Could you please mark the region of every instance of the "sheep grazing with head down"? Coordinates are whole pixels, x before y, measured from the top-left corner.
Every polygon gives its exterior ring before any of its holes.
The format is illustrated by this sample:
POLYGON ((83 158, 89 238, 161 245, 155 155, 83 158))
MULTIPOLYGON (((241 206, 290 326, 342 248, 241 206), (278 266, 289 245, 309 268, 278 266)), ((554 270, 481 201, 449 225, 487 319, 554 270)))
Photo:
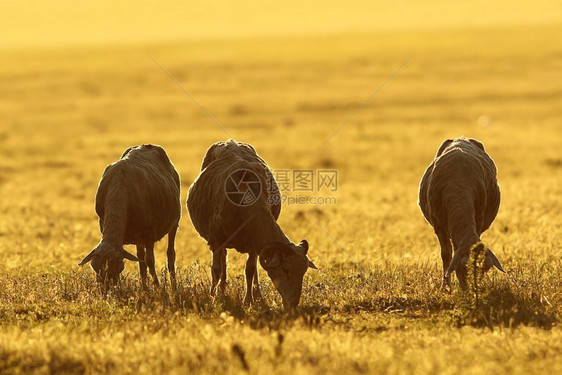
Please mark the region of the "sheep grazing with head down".
POLYGON ((226 284, 227 248, 234 248, 239 252, 248 254, 245 270, 247 288, 244 302, 248 305, 254 301, 252 284, 254 284, 257 296, 261 297, 258 280, 257 259, 268 274, 282 298, 284 306, 288 308, 298 305, 302 289, 303 277, 309 267, 317 269, 307 256, 308 244, 305 239, 297 245, 290 241, 276 222, 280 214, 281 204, 279 189, 266 163, 249 144, 229 140, 213 144, 206 153, 199 175, 189 189, 187 204, 190 217, 198 233, 206 240, 213 254, 211 295, 215 295, 218 283, 223 294, 226 284))
POLYGON ((443 267, 443 276, 442 289, 446 286, 450 287, 450 274, 455 270, 462 290, 467 289, 467 265, 471 252, 486 252, 482 269, 484 273, 493 266, 505 273, 499 261, 489 248, 480 241, 481 234, 488 229, 495 218, 500 204, 500 191, 496 177, 497 172, 494 162, 486 152, 483 145, 475 139, 462 138, 444 140, 438 150, 434 160, 427 169, 420 183, 419 196, 419 205, 424 216, 433 227, 440 244, 443 267), (452 246, 455 250, 452 258, 452 246))
POLYGON ((174 242, 181 214, 180 187, 180 177, 163 148, 156 145, 143 145, 127 149, 118 161, 106 167, 98 187, 95 204, 95 209, 98 216, 102 240, 79 264, 81 266, 90 262, 97 275, 97 280, 105 285, 115 285, 124 267, 124 259, 138 261, 142 283, 146 288, 147 274, 147 265, 155 285, 159 284, 155 269, 154 244, 168 233, 167 259, 172 285, 175 286, 175 253, 174 242), (137 258, 122 248, 126 244, 134 244, 137 248, 137 258))

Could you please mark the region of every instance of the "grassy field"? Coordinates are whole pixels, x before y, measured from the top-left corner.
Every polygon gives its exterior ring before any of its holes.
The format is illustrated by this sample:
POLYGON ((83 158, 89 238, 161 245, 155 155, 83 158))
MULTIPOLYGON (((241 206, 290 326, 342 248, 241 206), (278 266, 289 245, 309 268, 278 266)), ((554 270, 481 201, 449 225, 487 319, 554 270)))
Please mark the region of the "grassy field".
MULTIPOLYGON (((562 293, 562 178, 562 26, 529 26, 465 30, 360 33, 318 36, 73 48, 0 50, 0 373, 151 373, 168 372, 282 374, 327 373, 504 374, 553 373, 562 366, 562 293), (243 308, 245 256, 230 250, 227 293, 214 301, 209 295, 211 253, 191 225, 185 206, 177 241, 180 286, 176 294, 168 286, 143 292, 135 264, 128 262, 122 283, 104 297, 95 286, 92 270, 76 266, 101 238, 93 205, 97 184, 105 166, 116 160, 127 147, 145 142, 163 145, 181 175, 183 203, 208 145, 230 137, 253 144, 273 169, 338 169, 337 205, 284 205, 279 221, 286 234, 296 242, 306 237, 311 247, 309 254, 320 270, 306 273, 299 312, 284 314, 279 297, 264 271, 259 270, 266 304, 243 308), (473 293, 442 294, 438 243, 416 204, 419 180, 443 139, 463 135, 481 140, 497 164, 503 197, 498 217, 483 238, 501 261, 508 274, 488 273, 476 302, 473 293), (409 62, 365 107, 317 153, 318 148, 409 58, 409 62), (217 120, 224 132, 154 63, 153 58, 217 120)), ((164 278, 165 242, 157 244, 156 263, 164 278)))

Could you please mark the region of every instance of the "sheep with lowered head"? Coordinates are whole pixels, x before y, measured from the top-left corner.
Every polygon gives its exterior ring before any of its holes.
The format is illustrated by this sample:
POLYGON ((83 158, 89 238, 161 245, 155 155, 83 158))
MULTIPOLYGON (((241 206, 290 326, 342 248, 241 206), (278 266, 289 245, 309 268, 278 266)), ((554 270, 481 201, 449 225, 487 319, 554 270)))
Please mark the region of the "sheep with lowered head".
POLYGON ((425 218, 433 227, 440 244, 443 267, 442 289, 447 285, 450 289, 450 274, 455 271, 462 289, 467 289, 467 264, 471 252, 485 252, 483 271, 485 272, 493 266, 505 273, 499 261, 490 249, 481 242, 480 235, 489 228, 496 216, 500 203, 500 191, 496 177, 497 173, 495 164, 485 150, 483 144, 474 139, 461 138, 449 139, 441 144, 433 161, 427 169, 420 183, 419 194, 419 205, 425 218), (452 257, 452 246, 455 250, 452 257))
POLYGON ((279 189, 265 161, 259 157, 254 148, 248 144, 229 140, 213 144, 208 150, 204 158, 200 173, 189 189, 187 204, 190 217, 196 230, 207 242, 213 254, 211 295, 215 295, 218 283, 223 293, 226 285, 227 248, 234 248, 239 252, 248 254, 245 270, 247 288, 244 302, 248 305, 254 301, 252 283, 255 287, 257 295, 261 296, 258 280, 257 259, 268 274, 281 297, 286 308, 297 306, 301 295, 303 278, 308 268, 317 268, 307 257, 308 244, 305 239, 297 245, 290 241, 276 222, 280 213, 281 203, 279 189))
POLYGON ((163 148, 156 145, 143 145, 127 149, 118 161, 106 167, 98 187, 95 203, 95 209, 98 216, 102 240, 78 265, 82 266, 90 262, 99 282, 112 285, 116 283, 120 274, 124 268, 124 258, 138 262, 142 283, 146 287, 147 275, 147 265, 155 285, 159 284, 155 269, 154 252, 154 244, 168 233, 167 256, 172 285, 175 285, 175 249, 174 244, 181 214, 180 187, 180 177, 163 148), (122 248, 126 244, 134 244, 137 248, 137 257, 122 248))

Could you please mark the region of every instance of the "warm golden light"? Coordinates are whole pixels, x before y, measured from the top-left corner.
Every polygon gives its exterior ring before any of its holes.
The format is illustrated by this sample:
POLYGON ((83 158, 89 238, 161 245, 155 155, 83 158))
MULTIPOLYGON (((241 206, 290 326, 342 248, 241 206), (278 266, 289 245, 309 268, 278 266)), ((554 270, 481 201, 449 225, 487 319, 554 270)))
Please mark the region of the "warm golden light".
MULTIPOLYGON (((268 374, 554 374, 559 372, 562 347, 561 239, 562 217, 562 6, 559 1, 303 1, 53 1, 3 1, 0 8, 0 373, 268 374), (474 179, 448 190, 465 204, 452 225, 445 214, 431 220, 441 201, 427 203, 426 215, 436 228, 455 226, 456 235, 437 238, 418 207, 419 183, 443 141, 463 136, 480 141, 496 165, 502 203, 488 230, 471 228, 473 205, 475 215, 490 215, 482 203, 498 186, 474 179), (232 138, 252 145, 264 161, 253 175, 239 174, 240 169, 210 175, 213 186, 199 185, 196 196, 206 200, 199 218, 193 221, 186 208, 188 189, 199 176, 209 145, 232 138), (100 233, 94 198, 106 166, 117 161, 130 146, 160 144, 182 178, 177 182, 160 149, 150 147, 152 164, 134 165, 121 175, 98 208, 111 207, 111 232, 100 233), (478 237, 502 264, 478 275, 467 293, 460 291, 457 273, 446 277, 440 249, 471 245, 478 237), (215 231, 223 241, 236 224, 247 225, 242 212, 257 201, 264 205, 239 242, 249 249, 230 249, 202 238, 215 231), (174 258, 165 238, 155 243, 153 263, 151 242, 165 234, 175 242, 176 284, 169 282, 174 258), (177 235, 170 223, 178 222, 177 186, 181 186, 181 218, 177 235), (281 193, 265 190, 272 175, 281 193), (171 216, 162 206, 176 208, 171 216), (174 205, 160 202, 172 196, 174 205), (151 185, 138 176, 151 176, 151 185)), ((232 156, 218 171, 247 162, 232 156)), ((475 162, 463 168, 478 170, 484 164, 475 162)))

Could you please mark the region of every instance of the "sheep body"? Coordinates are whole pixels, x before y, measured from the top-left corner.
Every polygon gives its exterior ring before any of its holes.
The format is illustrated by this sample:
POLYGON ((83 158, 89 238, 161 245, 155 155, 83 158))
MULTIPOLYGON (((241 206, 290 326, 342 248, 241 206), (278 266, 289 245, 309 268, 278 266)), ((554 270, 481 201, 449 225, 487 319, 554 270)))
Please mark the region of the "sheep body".
MULTIPOLYGON (((444 274, 443 279, 443 286, 450 285, 449 274, 455 270, 462 288, 466 289, 466 265, 470 251, 479 244, 481 234, 489 228, 496 216, 500 205, 500 190, 496 179, 497 171, 494 162, 486 152, 483 145, 474 139, 457 138, 446 140, 439 148, 434 160, 427 169, 420 183, 419 196, 419 205, 426 220, 432 225, 440 243, 444 274), (453 260, 451 244, 455 251, 453 260)), ((493 265, 504 271, 492 251, 483 245, 486 252, 485 271, 493 265)))
MULTIPOLYGON (((235 248, 240 252, 258 251, 254 242, 261 242, 258 238, 247 233, 251 227, 241 229, 239 233, 232 235, 242 222, 252 219, 256 216, 275 219, 269 225, 276 227, 273 223, 278 219, 281 209, 281 203, 279 189, 268 166, 251 145, 233 140, 225 142, 218 142, 212 145, 207 151, 201 167, 201 173, 189 189, 187 202, 188 210, 194 226, 198 233, 212 245, 218 246, 224 244, 229 248, 235 248), (249 207, 242 207, 234 204, 228 199, 225 189, 226 179, 235 172, 251 170, 260 180, 260 186, 261 190, 256 204, 249 207)), ((284 235, 276 239, 289 240, 284 235)))
POLYGON ((256 265, 258 255, 262 266, 268 273, 286 305, 297 305, 300 298, 303 276, 309 266, 313 265, 307 257, 308 244, 305 240, 297 246, 290 241, 276 222, 281 210, 281 203, 279 190, 269 168, 263 159, 259 157, 254 148, 248 144, 231 140, 213 144, 208 150, 204 158, 201 172, 189 189, 187 204, 189 214, 195 228, 207 242, 213 254, 212 279, 211 293, 215 294, 217 285, 220 278, 220 286, 223 292, 226 284, 226 248, 233 248, 242 253, 247 253, 246 272, 247 289, 245 301, 248 305, 253 302, 252 280, 259 296, 259 288, 256 265), (255 200, 252 204, 245 205, 235 204, 227 195, 231 177, 243 179, 246 172, 259 178, 259 188, 254 192, 255 200), (284 275, 280 275, 282 266, 288 271, 284 275))
POLYGON ((80 265, 91 261, 101 281, 107 277, 114 282, 122 269, 122 259, 140 260, 139 266, 143 285, 146 285, 147 265, 155 283, 158 284, 154 262, 153 245, 168 233, 168 266, 172 279, 175 275, 174 269, 175 257, 174 241, 181 214, 180 187, 180 177, 163 148, 155 145, 142 145, 127 149, 118 161, 107 166, 99 183, 95 203, 95 210, 99 218, 99 224, 102 237, 101 243, 86 256, 80 265), (125 251, 122 247, 127 244, 137 245, 137 258, 125 251), (103 276, 103 267, 109 268, 103 276))

